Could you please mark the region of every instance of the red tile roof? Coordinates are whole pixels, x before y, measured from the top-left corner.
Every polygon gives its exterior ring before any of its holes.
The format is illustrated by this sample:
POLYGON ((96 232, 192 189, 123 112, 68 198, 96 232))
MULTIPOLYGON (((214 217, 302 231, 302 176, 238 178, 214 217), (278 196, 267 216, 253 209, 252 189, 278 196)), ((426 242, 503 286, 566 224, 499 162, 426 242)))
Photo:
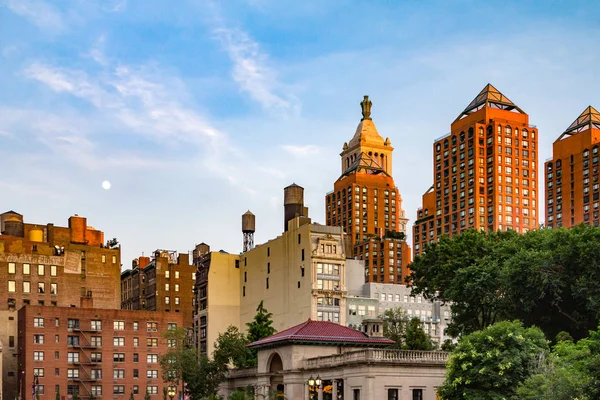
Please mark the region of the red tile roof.
POLYGON ((305 322, 277 333, 268 337, 249 344, 249 347, 265 347, 285 342, 290 343, 307 343, 319 345, 335 344, 336 345, 349 345, 362 347, 385 346, 396 343, 390 339, 379 337, 370 337, 363 332, 328 321, 313 321, 310 319, 305 322))

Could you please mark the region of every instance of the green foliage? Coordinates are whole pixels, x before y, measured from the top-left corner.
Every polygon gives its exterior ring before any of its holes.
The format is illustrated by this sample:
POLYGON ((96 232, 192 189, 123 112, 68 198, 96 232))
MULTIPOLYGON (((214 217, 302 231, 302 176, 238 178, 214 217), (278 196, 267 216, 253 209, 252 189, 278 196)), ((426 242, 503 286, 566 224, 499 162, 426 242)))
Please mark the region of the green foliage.
POLYGON ((151 398, 150 394, 146 391, 144 396, 144 400, 151 400, 151 398))
POLYGON ((451 352, 455 349, 456 346, 454 342, 450 339, 447 339, 442 343, 441 348, 442 351, 451 352))
POLYGON ((428 335, 423 331, 422 324, 419 318, 416 317, 411 319, 408 323, 406 327, 405 336, 405 343, 404 348, 410 350, 432 350, 433 346, 431 341, 428 335))
POLYGON ((75 390, 72 395, 72 400, 79 400, 79 395, 78 390, 75 390))
POLYGON ((386 230, 384 237, 385 238, 389 238, 402 240, 406 240, 406 234, 403 232, 398 232, 394 231, 386 230))
POLYGON ((384 312, 383 319, 383 333, 385 337, 396 342, 396 344, 392 346, 393 348, 402 349, 404 344, 405 331, 408 320, 405 312, 402 308, 398 307, 396 308, 388 309, 384 312))
POLYGON ((107 247, 111 249, 113 249, 117 248, 119 243, 117 239, 118 238, 113 238, 109 240, 108 239, 106 246, 107 247))
POLYGON ((168 394, 168 389, 165 385, 165 387, 163 387, 163 400, 167 400, 168 394))
POLYGON ((520 400, 590 400, 600 398, 600 329, 590 333, 589 337, 581 340, 576 343, 569 339, 557 341, 549 358, 536 372, 519 387, 517 392, 520 400))
POLYGON ((519 319, 527 326, 537 325, 549 337, 554 337, 561 331, 566 331, 574 338, 578 339, 586 336, 588 331, 595 329, 600 317, 600 285, 596 285, 600 278, 600 229, 581 225, 571 229, 540 229, 520 235, 513 232, 496 232, 486 233, 470 230, 451 238, 443 235, 437 243, 427 246, 409 267, 412 272, 409 278, 415 294, 422 293, 428 300, 437 297, 445 303, 451 303, 453 319, 447 330, 454 336, 481 330, 498 321, 519 319))
POLYGON ((253 321, 246 324, 248 329, 248 334, 247 336, 250 343, 254 342, 272 335, 277 332, 272 326, 272 315, 263 305, 263 301, 261 301, 258 306, 256 310, 256 314, 253 321))
POLYGON ((193 368, 193 366, 196 362, 196 351, 186 346, 187 338, 187 333, 185 329, 181 328, 175 328, 163 332, 162 336, 163 340, 168 347, 168 351, 162 355, 159 359, 163 381, 167 383, 171 386, 178 387, 183 379, 185 381, 183 376, 185 371, 189 368, 193 368))
POLYGON ((90 393, 89 400, 95 400, 96 398, 96 396, 92 393, 90 393))
POLYGON ((61 400, 60 391, 60 389, 58 389, 57 391, 56 389, 55 396, 55 400, 61 400))
POLYGON ((216 398, 218 392, 219 386, 225 377, 226 368, 222 365, 214 361, 203 355, 199 357, 198 361, 191 370, 186 370, 185 379, 187 386, 187 394, 189 394, 191 400, 199 400, 207 398, 216 398))
POLYGON ((253 353, 247 346, 249 343, 249 339, 234 326, 229 326, 226 332, 219 334, 214 346, 213 358, 217 363, 225 366, 230 364, 237 368, 242 368, 254 366, 256 365, 256 359, 253 353))
POLYGON ((130 400, 134 400, 134 398, 133 389, 130 393, 130 397, 129 398, 130 400))
POLYGON ((494 324, 485 329, 462 337, 452 353, 446 369, 446 379, 439 392, 444 400, 506 400, 514 397, 518 386, 528 378, 546 356, 548 349, 543 332, 537 328, 524 328, 522 323, 518 321, 511 322, 505 321, 494 324))

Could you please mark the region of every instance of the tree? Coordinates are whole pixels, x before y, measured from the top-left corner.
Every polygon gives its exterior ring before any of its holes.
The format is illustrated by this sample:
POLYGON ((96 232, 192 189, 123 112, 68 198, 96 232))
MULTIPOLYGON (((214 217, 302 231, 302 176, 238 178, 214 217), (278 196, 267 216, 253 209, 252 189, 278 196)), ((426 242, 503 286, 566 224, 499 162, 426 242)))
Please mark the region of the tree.
POLYGON ((146 391, 144 396, 144 400, 151 400, 150 394, 146 391))
POLYGON ((197 355, 196 350, 187 346, 187 331, 182 328, 174 328, 163 332, 162 337, 163 341, 167 344, 168 348, 167 352, 160 356, 159 361, 163 381, 176 388, 181 387, 181 391, 184 392, 184 382, 187 382, 186 376, 187 372, 194 369, 197 363, 197 355))
POLYGON ((406 327, 405 334, 405 343, 404 348, 410 350, 432 350, 433 346, 431 341, 428 335, 424 331, 420 319, 414 316, 408 323, 406 327))
POLYGON ((60 389, 58 388, 55 393, 55 400, 61 400, 60 393, 60 389))
POLYGON ((524 382, 535 370, 540 361, 544 359, 548 351, 545 336, 539 328, 524 328, 520 321, 502 321, 494 324, 487 328, 462 337, 450 357, 446 370, 446 379, 439 392, 443 400, 494 400, 509 399, 514 397, 520 384, 524 382))
POLYGON ((107 247, 111 249, 114 249, 118 247, 119 243, 117 239, 118 238, 113 238, 109 240, 108 240, 106 244, 106 248, 107 247))
POLYGON ((403 348, 405 337, 405 331, 408 319, 404 310, 400 307, 395 307, 397 308, 387 309, 383 315, 383 333, 385 337, 396 342, 392 347, 399 349, 403 348))
POLYGON ((72 400, 79 400, 79 396, 78 389, 76 389, 75 391, 74 389, 72 396, 72 400))
POLYGON ((130 400, 134 400, 134 398, 133 389, 130 393, 130 397, 129 398, 130 400))
POLYGON ((203 355, 199 357, 199 358, 197 363, 190 369, 186 370, 186 378, 187 390, 191 400, 200 400, 212 397, 216 398, 219 388, 219 386, 225 378, 226 368, 214 361, 203 355))
POLYGON ((226 366, 230 364, 237 368, 243 368, 253 366, 255 365, 255 359, 251 351, 247 346, 249 342, 246 336, 238 330, 238 328, 233 326, 229 326, 226 332, 220 334, 215 342, 214 346, 213 359, 219 364, 226 366))
POLYGON ((557 339, 551 355, 545 363, 541 365, 536 374, 527 379, 517 390, 519 399, 526 400, 590 400, 600 398, 599 368, 600 364, 600 329, 590 333, 589 337, 576 342, 562 334, 562 339, 557 339))
POLYGON ((448 352, 452 352, 456 346, 454 342, 450 339, 446 339, 442 344, 441 346, 441 350, 444 351, 448 352))
POLYGON ((512 231, 487 233, 469 230, 453 237, 442 236, 438 243, 427 246, 409 267, 412 271, 408 281, 412 284, 414 294, 421 294, 429 299, 439 298, 443 303, 450 303, 453 317, 447 331, 454 336, 481 330, 498 321, 519 319, 527 326, 537 326, 553 339, 561 331, 566 331, 575 339, 586 337, 589 330, 595 330, 600 316, 600 285, 595 284, 600 280, 600 229, 581 225, 571 229, 539 229, 519 235, 512 231))
POLYGON ((251 343, 270 336, 277 332, 272 326, 272 315, 263 305, 263 301, 261 301, 258 306, 256 310, 256 314, 252 322, 247 323, 248 332, 247 336, 250 343, 251 343))

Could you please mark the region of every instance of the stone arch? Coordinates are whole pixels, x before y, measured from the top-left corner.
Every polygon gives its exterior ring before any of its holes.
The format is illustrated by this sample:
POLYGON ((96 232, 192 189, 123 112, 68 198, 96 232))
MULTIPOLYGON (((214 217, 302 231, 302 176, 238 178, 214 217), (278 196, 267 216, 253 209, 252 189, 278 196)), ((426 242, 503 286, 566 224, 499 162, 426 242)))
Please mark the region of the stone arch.
POLYGON ((283 365, 283 361, 280 355, 275 351, 269 358, 267 362, 267 373, 270 374, 270 383, 271 391, 278 393, 284 393, 283 376, 282 372, 284 369, 283 365))

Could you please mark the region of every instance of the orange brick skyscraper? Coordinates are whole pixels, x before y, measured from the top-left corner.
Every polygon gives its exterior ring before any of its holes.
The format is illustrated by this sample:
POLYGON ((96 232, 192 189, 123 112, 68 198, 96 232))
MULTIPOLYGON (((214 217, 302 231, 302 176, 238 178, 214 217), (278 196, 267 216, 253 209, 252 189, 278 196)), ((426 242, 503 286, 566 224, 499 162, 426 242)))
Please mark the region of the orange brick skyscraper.
POLYGON ((538 226, 537 182, 538 132, 535 126, 529 125, 529 116, 489 83, 466 108, 451 125, 451 132, 435 141, 433 146, 434 160, 434 183, 423 196, 422 206, 417 213, 417 219, 413 227, 413 240, 414 256, 418 255, 426 244, 435 242, 443 233, 452 236, 470 228, 491 231, 511 229, 523 233, 538 226))
POLYGON ((366 95, 361 103, 363 116, 350 142, 344 143, 341 155, 342 173, 334 184, 334 190, 326 195, 326 212, 327 226, 342 226, 347 233, 349 242, 346 251, 347 258, 356 258, 365 261, 365 282, 396 283, 404 283, 404 278, 408 273, 407 266, 410 262, 410 250, 405 240, 405 233, 407 221, 402 206, 402 199, 392 177, 392 147, 389 138, 384 139, 379 134, 371 118, 371 102, 366 95))
POLYGON ((581 223, 599 225, 600 183, 599 179, 600 113, 590 105, 560 136, 553 144, 553 158, 544 164, 546 188, 546 224, 547 228, 572 227, 581 223))

